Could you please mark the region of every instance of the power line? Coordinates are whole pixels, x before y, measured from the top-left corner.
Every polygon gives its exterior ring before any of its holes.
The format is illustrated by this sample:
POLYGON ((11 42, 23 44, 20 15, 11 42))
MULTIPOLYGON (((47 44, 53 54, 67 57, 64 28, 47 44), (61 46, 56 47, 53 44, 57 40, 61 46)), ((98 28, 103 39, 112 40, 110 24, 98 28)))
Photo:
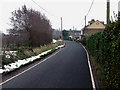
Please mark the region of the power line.
POLYGON ((83 18, 80 23, 77 27, 78 29, 79 25, 81 25, 82 24, 85 19, 86 18, 83 18))
MULTIPOLYGON (((88 15, 89 14, 94 2, 94 0, 93 0, 89 9, 86 15, 84 16, 87 17, 88 15)), ((81 25, 85 19, 86 18, 83 18, 80 24, 81 25)), ((78 26, 79 26, 79 25, 78 24, 78 26)))
MULTIPOLYGON (((52 14, 42 7, 36 2, 34 0, 30 0, 40 8, 52 16, 56 18, 58 18, 58 17, 53 14, 52 14)), ((61 18, 59 18, 59 19, 60 19, 61 18)))
POLYGON ((87 14, 86 15, 87 17, 93 5, 94 1, 95 0, 93 0, 89 9, 87 14))

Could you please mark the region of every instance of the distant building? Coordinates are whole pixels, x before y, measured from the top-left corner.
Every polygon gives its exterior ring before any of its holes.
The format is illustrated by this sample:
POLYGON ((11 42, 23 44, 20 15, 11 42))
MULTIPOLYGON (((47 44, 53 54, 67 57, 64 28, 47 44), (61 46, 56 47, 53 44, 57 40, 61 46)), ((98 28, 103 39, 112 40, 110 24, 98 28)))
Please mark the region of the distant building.
POLYGON ((81 33, 81 31, 79 30, 70 30, 69 33, 69 37, 76 39, 80 39, 81 33))
POLYGON ((104 31, 105 27, 105 25, 103 21, 96 20, 96 22, 93 18, 92 20, 88 22, 90 24, 86 26, 82 31, 83 34, 81 35, 84 35, 86 37, 90 37, 90 36, 95 34, 96 33, 104 31))

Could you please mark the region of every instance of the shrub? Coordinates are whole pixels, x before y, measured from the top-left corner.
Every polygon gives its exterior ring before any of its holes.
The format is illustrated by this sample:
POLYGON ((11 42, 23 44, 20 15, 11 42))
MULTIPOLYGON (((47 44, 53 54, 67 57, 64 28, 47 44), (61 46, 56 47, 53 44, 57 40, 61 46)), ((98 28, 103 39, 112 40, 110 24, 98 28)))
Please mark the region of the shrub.
POLYGON ((87 39, 85 39, 81 42, 87 47, 90 52, 91 55, 95 57, 96 62, 100 64, 102 68, 104 68, 105 80, 104 79, 105 83, 105 86, 109 88, 119 88, 120 84, 120 24, 118 22, 120 21, 116 21, 116 22, 111 23, 105 27, 107 28, 102 32, 96 34, 87 39))

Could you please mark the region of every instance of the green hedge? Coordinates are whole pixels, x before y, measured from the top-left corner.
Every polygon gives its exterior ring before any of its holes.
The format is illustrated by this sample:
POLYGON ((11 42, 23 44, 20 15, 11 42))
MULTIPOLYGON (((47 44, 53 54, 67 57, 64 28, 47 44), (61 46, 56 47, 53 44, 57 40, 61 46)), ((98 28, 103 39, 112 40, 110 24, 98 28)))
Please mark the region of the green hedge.
POLYGON ((106 26, 106 29, 102 32, 100 32, 88 38, 83 39, 82 43, 87 47, 90 52, 91 55, 94 56, 96 61, 100 64, 103 69, 104 67, 104 70, 103 70, 105 74, 105 86, 108 88, 119 88, 120 84, 120 20, 117 21, 112 23, 106 26))

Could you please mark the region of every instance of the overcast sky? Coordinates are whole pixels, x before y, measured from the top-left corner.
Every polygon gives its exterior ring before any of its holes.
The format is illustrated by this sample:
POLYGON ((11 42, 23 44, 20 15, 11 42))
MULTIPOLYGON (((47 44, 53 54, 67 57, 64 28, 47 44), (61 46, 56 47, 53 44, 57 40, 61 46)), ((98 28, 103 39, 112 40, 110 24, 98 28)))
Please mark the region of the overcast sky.
MULTIPOLYGON (((7 31, 5 30, 10 28, 10 22, 11 12, 18 9, 18 8, 22 8, 20 7, 25 4, 27 7, 28 8, 32 8, 41 12, 42 13, 44 13, 50 21, 52 25, 53 28, 58 29, 60 28, 60 17, 64 18, 63 19, 63 29, 68 29, 66 30, 73 29, 73 26, 79 30, 84 26, 84 22, 82 22, 82 21, 87 13, 93 0, 34 0, 37 3, 43 8, 46 10, 47 10, 47 12, 42 9, 36 5, 36 4, 32 2, 32 0, 0 0, 0 31, 1 29, 4 33, 5 32, 7 31), (50 13, 47 13, 48 12, 50 13)), ((94 2, 91 10, 88 16, 87 17, 87 22, 91 20, 92 19, 103 21, 106 23, 106 4, 107 0, 94 0, 94 2)), ((111 16, 113 16, 113 12, 114 10, 117 15, 118 9, 118 1, 120 1, 120 0, 110 0, 111 2, 111 16)))

